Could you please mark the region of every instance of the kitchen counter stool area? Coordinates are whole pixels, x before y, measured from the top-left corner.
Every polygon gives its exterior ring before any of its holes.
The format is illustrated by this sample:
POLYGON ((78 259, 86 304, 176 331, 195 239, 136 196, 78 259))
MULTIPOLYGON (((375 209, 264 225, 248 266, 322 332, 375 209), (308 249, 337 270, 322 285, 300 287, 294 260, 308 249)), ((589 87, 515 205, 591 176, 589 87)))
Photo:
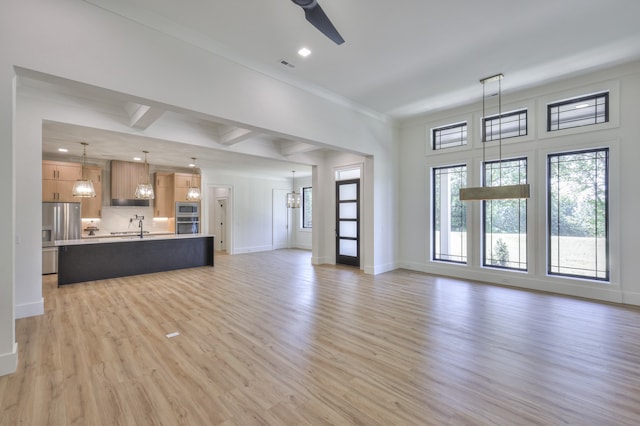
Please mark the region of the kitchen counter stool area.
POLYGON ((95 240, 84 241, 80 240, 58 242, 59 247, 58 262, 58 286, 82 282, 157 272, 205 266, 214 266, 214 236, 192 235, 170 238, 164 237, 129 239, 115 242, 113 238, 108 238, 102 243, 95 240))

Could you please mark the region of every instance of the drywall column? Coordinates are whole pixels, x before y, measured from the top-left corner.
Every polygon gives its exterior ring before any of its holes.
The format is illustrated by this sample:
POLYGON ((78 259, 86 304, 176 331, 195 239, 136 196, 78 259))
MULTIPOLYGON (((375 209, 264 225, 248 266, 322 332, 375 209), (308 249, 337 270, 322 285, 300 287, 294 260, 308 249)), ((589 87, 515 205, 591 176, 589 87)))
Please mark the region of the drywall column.
POLYGON ((4 236, 0 240, 0 376, 15 372, 17 365, 17 344, 15 340, 14 283, 14 244, 16 244, 14 207, 15 203, 13 155, 13 122, 15 115, 15 105, 16 83, 13 68, 1 63, 0 68, 0 197, 4 200, 0 205, 0 235, 4 236))

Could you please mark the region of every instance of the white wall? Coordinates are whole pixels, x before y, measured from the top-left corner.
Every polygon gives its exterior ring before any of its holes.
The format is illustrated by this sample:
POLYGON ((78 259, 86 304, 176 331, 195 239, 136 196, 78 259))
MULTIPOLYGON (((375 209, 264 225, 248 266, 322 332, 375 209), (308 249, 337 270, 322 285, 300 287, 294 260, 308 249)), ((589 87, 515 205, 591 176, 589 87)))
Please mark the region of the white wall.
MULTIPOLYGON (((401 202, 399 234, 399 259, 401 266, 416 270, 573 295, 640 305, 640 282, 635 277, 640 232, 637 223, 640 200, 634 189, 640 152, 639 136, 640 128, 638 100, 640 96, 640 63, 629 64, 529 90, 503 94, 503 112, 520 107, 529 107, 529 135, 516 140, 503 140, 503 157, 524 155, 528 157, 528 179, 531 185, 532 196, 528 203, 529 269, 527 273, 496 270, 480 267, 480 207, 478 202, 467 204, 467 231, 470 236, 468 249, 469 259, 468 266, 431 261, 430 242, 431 199, 430 176, 431 167, 467 163, 470 168, 467 176, 478 186, 482 153, 479 135, 481 108, 480 103, 407 120, 401 127, 400 170, 401 202), (610 235, 611 283, 565 278, 546 276, 546 215, 545 194, 546 180, 545 161, 547 153, 601 146, 610 146, 610 235), (546 133, 546 103, 610 89, 611 115, 608 124, 546 133), (429 128, 461 121, 465 119, 469 121, 470 146, 460 149, 443 150, 435 153, 429 147, 429 128)), ((497 158, 496 148, 487 150, 488 159, 497 158)))

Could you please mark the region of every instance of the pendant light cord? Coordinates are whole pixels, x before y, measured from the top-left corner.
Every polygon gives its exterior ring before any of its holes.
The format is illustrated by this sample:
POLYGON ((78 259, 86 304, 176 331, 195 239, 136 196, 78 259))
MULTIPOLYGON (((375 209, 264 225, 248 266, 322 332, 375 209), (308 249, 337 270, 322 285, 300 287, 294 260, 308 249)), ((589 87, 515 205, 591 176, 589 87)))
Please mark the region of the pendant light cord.
POLYGON ((502 108, 501 93, 501 78, 498 81, 499 88, 498 95, 498 108, 499 130, 499 186, 502 186, 502 140, 501 135, 502 127, 501 122, 502 116, 501 112, 502 108))
POLYGON ((485 109, 485 86, 486 84, 484 80, 482 82, 483 89, 482 98, 482 148, 483 148, 482 152, 483 156, 482 161, 482 173, 483 171, 482 180, 482 187, 486 186, 486 141, 487 137, 486 132, 485 109))

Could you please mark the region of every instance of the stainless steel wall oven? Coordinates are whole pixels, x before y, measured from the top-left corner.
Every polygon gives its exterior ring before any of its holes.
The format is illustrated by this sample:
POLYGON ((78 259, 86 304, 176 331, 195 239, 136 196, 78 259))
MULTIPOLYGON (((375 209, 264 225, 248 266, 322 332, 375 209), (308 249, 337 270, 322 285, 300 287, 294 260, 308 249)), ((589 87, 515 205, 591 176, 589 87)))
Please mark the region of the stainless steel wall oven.
POLYGON ((176 234, 196 234, 200 233, 200 203, 177 202, 176 205, 176 234))

